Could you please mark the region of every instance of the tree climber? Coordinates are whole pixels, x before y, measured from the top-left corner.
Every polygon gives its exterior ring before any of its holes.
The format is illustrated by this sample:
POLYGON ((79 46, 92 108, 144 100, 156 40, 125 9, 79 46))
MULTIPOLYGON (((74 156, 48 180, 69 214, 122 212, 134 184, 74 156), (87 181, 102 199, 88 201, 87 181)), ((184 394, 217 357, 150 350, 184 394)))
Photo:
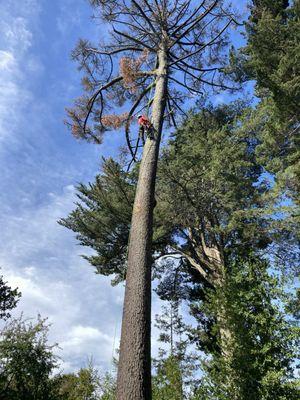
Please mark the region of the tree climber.
POLYGON ((145 135, 151 139, 153 139, 153 128, 152 124, 148 118, 144 115, 140 115, 138 116, 139 132, 139 137, 142 138, 143 143, 144 141, 144 135, 145 135))

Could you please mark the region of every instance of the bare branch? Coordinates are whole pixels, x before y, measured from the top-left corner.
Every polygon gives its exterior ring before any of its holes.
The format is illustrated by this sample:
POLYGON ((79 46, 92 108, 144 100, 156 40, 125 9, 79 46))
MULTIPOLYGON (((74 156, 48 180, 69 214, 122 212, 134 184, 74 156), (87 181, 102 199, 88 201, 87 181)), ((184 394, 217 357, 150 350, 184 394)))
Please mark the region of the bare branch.
POLYGON ((142 8, 138 3, 137 1, 133 0, 132 1, 132 2, 141 13, 151 28, 154 33, 156 34, 157 32, 148 16, 146 15, 142 8))
MULTIPOLYGON (((192 25, 177 37, 175 41, 172 44, 170 48, 171 48, 179 41, 189 33, 200 21, 206 17, 216 5, 218 2, 218 0, 215 0, 207 10, 199 16, 192 21, 191 20, 188 24, 192 23, 192 25)), ((178 32, 181 29, 185 26, 184 22, 176 31, 178 32)), ((174 37, 174 33, 173 31, 173 35, 174 37)))
POLYGON ((179 11, 174 23, 173 24, 169 29, 170 30, 171 30, 176 26, 184 16, 186 11, 187 11, 190 5, 191 1, 187 1, 182 7, 179 11))
POLYGON ((155 49, 154 49, 150 46, 134 37, 126 33, 118 31, 117 29, 113 28, 113 31, 117 34, 126 38, 128 38, 127 39, 139 44, 144 47, 146 47, 149 51, 154 52, 155 52, 155 49))
MULTIPOLYGON (((182 29, 182 28, 187 26, 192 18, 198 13, 203 6, 205 2, 205 0, 201 2, 201 3, 195 10, 182 24, 178 26, 172 34, 173 36, 182 29)), ((191 2, 187 2, 187 7, 189 7, 190 3, 191 2)), ((178 20, 177 21, 175 26, 177 25, 181 18, 178 20)), ((185 14, 185 9, 184 12, 185 14)))
POLYGON ((169 79, 173 81, 179 85, 187 89, 188 91, 196 93, 203 95, 203 92, 200 91, 194 88, 192 88, 185 83, 183 83, 179 81, 175 78, 172 76, 170 76, 169 79))
POLYGON ((213 81, 213 78, 210 82, 206 80, 200 76, 197 76, 182 67, 179 67, 180 70, 184 72, 184 73, 189 75, 197 81, 199 81, 203 83, 207 84, 211 86, 218 87, 224 89, 232 90, 236 89, 234 87, 230 87, 226 85, 222 84, 218 84, 213 81))
MULTIPOLYGON (((193 70, 201 72, 208 72, 217 71, 221 71, 223 67, 219 66, 221 67, 202 68, 197 67, 194 65, 189 64, 184 61, 178 59, 174 54, 170 53, 170 57, 175 60, 179 62, 185 66, 186 67, 193 70)), ((182 67, 178 66, 178 70, 182 70, 182 67)))
POLYGON ((94 48, 86 48, 87 51, 97 54, 102 55, 107 55, 109 56, 117 54, 124 51, 143 51, 143 49, 136 47, 132 46, 129 46, 125 47, 110 51, 104 51, 98 50, 94 48))
POLYGON ((167 101, 168 109, 169 107, 170 118, 175 128, 177 129, 177 124, 175 119, 173 110, 170 102, 169 95, 168 93, 167 101))
POLYGON ((171 97, 169 98, 171 102, 173 102, 175 106, 181 113, 187 117, 188 115, 178 104, 173 97, 171 97))
MULTIPOLYGON (((115 78, 106 84, 101 87, 90 99, 87 105, 88 107, 87 115, 86 116, 83 126, 83 130, 86 134, 86 128, 88 120, 93 108, 94 104, 100 94, 102 97, 102 92, 115 84, 121 81, 124 78, 121 76, 115 78)), ((101 123, 101 118, 100 121, 101 123)))
POLYGON ((180 58, 176 61, 172 62, 173 63, 169 64, 169 67, 179 62, 189 58, 199 53, 208 46, 214 43, 222 34, 228 27, 231 24, 232 20, 230 20, 215 37, 207 43, 203 45, 203 46, 193 52, 190 53, 180 58))

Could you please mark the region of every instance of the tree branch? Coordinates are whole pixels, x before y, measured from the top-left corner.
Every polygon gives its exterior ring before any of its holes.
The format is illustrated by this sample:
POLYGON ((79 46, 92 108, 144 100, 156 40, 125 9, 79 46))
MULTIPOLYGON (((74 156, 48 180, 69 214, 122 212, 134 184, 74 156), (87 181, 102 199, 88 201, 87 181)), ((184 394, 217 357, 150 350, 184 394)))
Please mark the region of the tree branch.
POLYGON ((154 27, 151 21, 147 15, 145 13, 142 8, 138 3, 137 1, 133 0, 132 1, 132 2, 141 13, 142 15, 145 19, 151 28, 154 33, 156 34, 157 32, 154 27))
MULTIPOLYGON (((87 114, 83 125, 83 130, 85 134, 86 132, 86 128, 88 120, 93 108, 94 104, 100 94, 102 97, 102 91, 107 89, 117 83, 124 79, 122 78, 124 77, 120 76, 115 78, 106 84, 104 85, 98 90, 96 92, 90 99, 88 102, 87 106, 88 108, 87 114)), ((101 118, 100 121, 101 123, 101 118)))
POLYGON ((176 61, 175 61, 170 64, 169 63, 169 67, 179 62, 189 58, 197 54, 203 50, 205 48, 210 45, 214 43, 216 39, 218 39, 222 34, 228 27, 231 24, 232 20, 230 20, 222 29, 212 40, 205 44, 201 47, 193 52, 190 53, 180 58, 176 61))
POLYGON ((170 30, 172 30, 179 22, 184 16, 185 13, 188 9, 190 5, 191 1, 187 1, 178 12, 177 16, 174 23, 173 24, 169 29, 170 30))
MULTIPOLYGON (((177 32, 179 32, 183 27, 187 27, 191 22, 189 21, 194 18, 194 17, 200 10, 203 6, 206 0, 204 0, 195 10, 183 23, 178 26, 172 34, 172 36, 175 36, 177 32)), ((178 20, 175 26, 177 25, 179 21, 178 20)), ((190 3, 186 5, 189 7, 190 3)))
POLYGON ((204 93, 194 88, 192 88, 185 83, 183 83, 179 81, 175 78, 171 76, 168 78, 173 81, 179 85, 180 85, 187 89, 188 91, 200 94, 200 95, 204 95, 202 94, 204 93))
POLYGON ((150 46, 143 42, 123 32, 118 31, 118 30, 113 27, 113 31, 118 35, 122 36, 136 43, 140 44, 140 45, 149 49, 149 51, 154 52, 155 52, 155 49, 154 49, 150 46))
POLYGON ((115 50, 109 51, 101 51, 94 48, 86 48, 87 51, 97 54, 102 55, 106 55, 110 56, 124 51, 143 51, 143 49, 136 47, 130 46, 126 46, 128 47, 120 48, 115 50))
MULTIPOLYGON (((207 10, 199 16, 192 21, 191 21, 187 24, 193 24, 181 34, 177 37, 170 47, 171 48, 179 41, 191 31, 200 21, 206 17, 216 5, 218 2, 218 0, 215 0, 207 10)), ((183 24, 174 31, 176 32, 173 32, 172 36, 176 35, 177 32, 185 26, 186 26, 184 22, 183 24)), ((200 9, 202 6, 201 4, 201 6, 200 9)), ((198 9, 197 12, 199 11, 198 9)))
POLYGON ((173 245, 172 248, 176 251, 189 262, 192 267, 197 270, 205 281, 211 285, 213 285, 210 278, 210 274, 206 271, 205 270, 200 264, 195 261, 193 257, 189 255, 176 246, 173 245))
POLYGON ((188 115, 177 103, 173 97, 170 97, 170 101, 172 101, 177 109, 184 115, 186 116, 184 117, 188 117, 188 115))
POLYGON ((169 107, 170 118, 175 128, 177 129, 177 124, 174 116, 172 107, 170 102, 169 93, 168 94, 167 99, 168 109, 169 107))

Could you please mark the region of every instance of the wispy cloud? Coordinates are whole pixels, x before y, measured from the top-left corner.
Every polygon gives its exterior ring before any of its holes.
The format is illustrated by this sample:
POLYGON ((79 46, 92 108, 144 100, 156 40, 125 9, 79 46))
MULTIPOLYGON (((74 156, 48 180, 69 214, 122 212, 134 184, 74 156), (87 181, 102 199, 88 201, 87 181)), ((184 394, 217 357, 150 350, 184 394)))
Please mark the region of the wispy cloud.
POLYGON ((26 317, 40 314, 47 317, 52 325, 50 338, 52 342, 58 342, 61 348, 59 354, 65 362, 63 366, 73 370, 84 364, 88 357, 93 356, 95 363, 103 369, 107 369, 111 360, 113 341, 112 333, 119 324, 123 294, 123 287, 112 288, 108 279, 93 274, 93 269, 79 256, 82 251, 74 242, 70 234, 57 225, 57 219, 68 212, 72 208, 74 191, 72 187, 68 187, 59 195, 49 194, 49 198, 45 205, 34 209, 29 209, 20 216, 11 217, 5 228, 0 247, 0 263, 3 267, 2 271, 9 282, 13 287, 17 286, 23 294, 15 315, 23 312, 26 317))
POLYGON ((18 123, 20 113, 30 98, 30 93, 26 88, 24 72, 31 57, 28 53, 32 43, 32 33, 29 27, 30 23, 27 13, 29 7, 31 10, 31 22, 38 16, 38 3, 34 0, 22 2, 21 4, 16 4, 16 2, 8 0, 0 5, 0 13, 1 17, 0 24, 0 122, 0 141, 12 139, 11 134, 18 123))
MULTIPOLYGON (((94 148, 73 142, 64 131, 62 120, 63 107, 60 103, 62 96, 66 96, 64 71, 68 72, 68 55, 52 54, 50 48, 36 45, 46 32, 41 33, 40 25, 46 26, 46 17, 43 13, 46 2, 31 0, 20 2, 9 0, 0 4, 0 167, 1 171, 0 190, 0 222, 1 226, 0 265, 6 280, 14 287, 18 286, 22 293, 22 297, 14 315, 23 312, 25 317, 35 317, 38 313, 48 318, 52 326, 50 330, 50 341, 60 343, 63 368, 73 370, 83 366, 90 355, 102 369, 108 368, 111 359, 112 347, 111 334, 119 324, 123 294, 122 287, 112 288, 108 279, 95 275, 93 269, 79 256, 84 250, 78 247, 72 234, 57 224, 57 220, 66 215, 73 208, 74 196, 74 184, 81 180, 86 180, 93 175, 98 163, 99 156, 94 148)), ((56 16, 46 15, 55 21, 56 16)), ((72 87, 68 95, 74 95, 72 87)))

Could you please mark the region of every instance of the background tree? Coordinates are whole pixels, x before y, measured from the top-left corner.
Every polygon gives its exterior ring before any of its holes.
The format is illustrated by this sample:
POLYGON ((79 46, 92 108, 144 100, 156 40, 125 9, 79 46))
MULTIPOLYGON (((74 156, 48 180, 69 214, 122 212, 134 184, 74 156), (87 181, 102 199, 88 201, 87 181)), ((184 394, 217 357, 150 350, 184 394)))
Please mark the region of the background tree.
MULTIPOLYGON (((101 395, 105 391, 101 389, 102 384, 106 385, 107 378, 102 379, 99 374, 97 370, 90 361, 87 367, 81 368, 78 372, 70 374, 64 374, 58 375, 54 378, 58 399, 65 400, 102 400, 106 399, 106 398, 101 395)), ((113 400, 113 397, 107 397, 108 400, 113 400)))
MULTIPOLYGON (((78 201, 75 208, 67 218, 60 219, 59 223, 76 233, 76 237, 82 246, 91 247, 96 252, 91 256, 84 256, 95 269, 97 273, 107 276, 112 276, 112 284, 115 285, 124 280, 126 276, 128 245, 131 218, 138 171, 138 167, 129 172, 124 172, 122 165, 112 159, 105 159, 101 168, 101 174, 97 175, 94 182, 87 185, 81 184, 77 187, 77 193, 78 201)), ((168 242, 170 233, 168 229, 161 223, 162 219, 161 211, 159 207, 155 210, 154 219, 152 249, 154 258, 156 253, 161 253, 168 242)))
POLYGON ((108 373, 106 373, 102 381, 100 382, 101 390, 101 400, 115 400, 116 398, 116 380, 114 376, 112 374, 108 373))
POLYGON ((168 394, 170 398, 179 399, 185 399, 193 386, 197 384, 197 380, 195 376, 200 367, 199 360, 199 356, 193 352, 189 335, 190 331, 190 327, 185 321, 183 315, 183 306, 188 294, 188 289, 186 286, 185 266, 183 260, 175 260, 169 259, 165 262, 159 263, 162 268, 160 271, 158 267, 158 276, 160 280, 155 290, 157 294, 163 302, 161 314, 155 316, 155 325, 159 330, 160 334, 158 340, 163 345, 159 349, 158 358, 153 361, 157 372, 154 381, 156 385, 153 390, 157 398, 167 398, 168 394), (172 274, 168 273, 171 269, 175 272, 172 274))
POLYGON ((119 1, 93 0, 91 4, 102 13, 102 17, 112 26, 111 42, 94 48, 88 41, 81 41, 73 54, 86 74, 83 81, 87 95, 77 100, 75 108, 69 111, 71 129, 75 136, 99 142, 105 129, 125 124, 127 142, 132 158, 135 159, 135 151, 129 138, 129 128, 133 116, 150 107, 154 138, 148 137, 143 150, 133 209, 128 252, 128 257, 118 376, 118 399, 151 399, 150 335, 151 263, 151 248, 155 182, 159 148, 164 120, 168 118, 171 123, 176 124, 174 108, 183 111, 180 102, 193 95, 202 93, 206 85, 216 88, 224 88, 228 87, 222 78, 223 47, 225 39, 224 32, 234 20, 232 13, 224 9, 223 1, 203 1, 194 6, 192 1, 168 0, 119 1), (106 114, 110 106, 124 104, 127 98, 132 104, 130 111, 124 115, 106 114), (153 87, 154 94, 148 97, 153 87), (94 125, 89 124, 92 118, 94 125))
POLYGON ((245 132, 256 131, 260 142, 256 150, 259 162, 264 168, 264 178, 269 181, 268 201, 269 205, 269 217, 270 228, 276 238, 273 248, 273 256, 278 265, 286 265, 290 268, 294 265, 299 265, 299 184, 300 179, 299 148, 299 107, 300 103, 299 78, 299 62, 300 1, 266 1, 251 1, 250 14, 246 27, 247 45, 235 54, 233 58, 240 73, 240 80, 255 80, 255 94, 260 100, 244 125, 245 132))
MULTIPOLYGON (((295 366, 294 362, 297 357, 299 331, 284 314, 283 307, 285 300, 284 288, 277 277, 270 275, 268 271, 269 263, 256 257, 251 256, 247 259, 236 259, 231 265, 226 279, 226 283, 223 287, 211 292, 208 299, 205 303, 199 303, 199 311, 215 318, 216 324, 219 305, 221 301, 226 305, 227 317, 225 323, 230 325, 231 333, 231 341, 227 344, 233 347, 230 358, 225 358, 217 351, 212 351, 212 358, 204 361, 204 369, 206 373, 195 399, 216 399, 220 400, 233 399, 243 400, 254 399, 269 400, 274 399, 295 399, 299 397, 299 388, 295 379, 295 366)), ((199 333, 202 327, 198 326, 199 333)))
POLYGON ((39 317, 37 322, 26 322, 21 318, 10 321, 1 332, 0 347, 0 398, 8 400, 52 400, 54 395, 53 387, 51 379, 51 374, 57 365, 57 359, 53 352, 54 346, 50 346, 47 342, 48 326, 45 321, 39 317))
POLYGON ((153 379, 153 400, 183 400, 183 387, 182 370, 179 361, 175 356, 170 354, 168 357, 160 361, 156 368, 156 373, 153 379))
POLYGON ((242 80, 256 80, 256 94, 261 100, 253 113, 250 129, 256 129, 260 136, 261 143, 258 149, 261 161, 268 172, 274 174, 277 193, 283 194, 297 202, 299 193, 299 135, 300 83, 299 56, 300 50, 299 46, 300 30, 300 2, 282 0, 274 1, 263 0, 252 2, 249 19, 246 25, 246 36, 248 41, 247 45, 236 54, 235 60, 241 75, 242 80))
MULTIPOLYGON (((262 194, 264 190, 263 186, 257 185, 262 169, 256 162, 255 151, 257 140, 254 133, 250 135, 240 129, 243 117, 242 111, 244 104, 235 103, 228 106, 207 109, 191 117, 175 134, 160 163, 158 194, 161 200, 163 222, 172 228, 172 240, 166 250, 165 257, 169 256, 182 259, 189 277, 186 284, 195 286, 192 297, 205 298, 205 289, 210 288, 216 289, 224 285, 228 266, 232 258, 238 255, 245 256, 251 251, 264 251, 270 242, 270 237, 265 219, 256 211, 263 206, 262 194)), ((230 325, 220 332, 224 345, 220 347, 225 357, 230 349, 227 344, 230 340, 230 325)), ((226 319, 226 311, 221 303, 218 309, 220 321, 226 319)), ((207 320, 207 328, 212 329, 211 322, 207 320)), ((172 275, 172 269, 167 269, 172 275)))
POLYGON ((136 181, 136 174, 126 174, 118 163, 111 159, 103 160, 101 175, 97 175, 95 182, 84 185, 82 184, 77 187, 77 196, 79 200, 76 204, 76 209, 66 218, 59 221, 59 223, 75 232, 81 245, 89 247, 96 251, 94 256, 84 257, 96 268, 96 272, 107 276, 113 275, 113 285, 124 280, 126 275, 128 244, 129 233, 136 181))
POLYGON ((0 276, 0 319, 4 319, 5 320, 9 318, 11 316, 10 311, 14 308, 15 308, 21 296, 21 294, 17 289, 11 289, 11 287, 7 285, 7 282, 4 282, 3 276, 0 276))
POLYGON ((189 328, 184 321, 180 311, 181 298, 174 299, 169 299, 166 304, 162 307, 162 313, 156 316, 156 326, 159 330, 160 334, 159 339, 163 346, 159 350, 158 356, 154 361, 155 370, 156 372, 153 379, 153 398, 164 400, 181 400, 186 399, 191 388, 196 382, 194 374, 199 368, 199 356, 191 351, 191 343, 188 336, 189 328))

